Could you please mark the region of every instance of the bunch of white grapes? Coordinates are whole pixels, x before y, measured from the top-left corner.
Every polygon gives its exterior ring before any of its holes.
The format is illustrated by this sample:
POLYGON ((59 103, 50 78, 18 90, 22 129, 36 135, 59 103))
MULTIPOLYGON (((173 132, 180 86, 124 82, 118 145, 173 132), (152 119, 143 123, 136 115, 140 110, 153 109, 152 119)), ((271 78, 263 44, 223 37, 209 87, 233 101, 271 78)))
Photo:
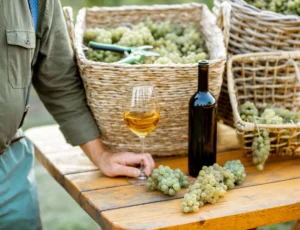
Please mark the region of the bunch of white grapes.
POLYGON ((300 111, 291 111, 287 109, 283 108, 274 108, 275 113, 283 119, 283 123, 296 123, 300 122, 300 111))
POLYGON ((192 212, 196 212, 200 210, 198 209, 208 203, 212 204, 216 203, 219 199, 225 195, 227 190, 234 188, 235 184, 238 185, 242 184, 246 177, 246 175, 244 167, 238 159, 233 161, 229 161, 225 163, 224 167, 219 166, 216 162, 213 166, 203 166, 203 167, 194 183, 190 185, 181 203, 183 212, 185 213, 192 212))
POLYGON ((254 104, 253 102, 247 101, 245 103, 240 106, 239 112, 242 120, 249 122, 255 122, 255 117, 259 116, 258 115, 258 110, 254 104))
POLYGON ((115 62, 119 61, 122 57, 122 54, 108 51, 98 50, 89 49, 88 51, 87 49, 87 53, 86 53, 89 59, 95 61, 103 61, 108 63, 115 62))
POLYGON ((276 114, 275 110, 270 108, 271 109, 268 108, 267 107, 261 115, 262 120, 260 122, 264 124, 282 124, 283 122, 283 121, 282 117, 281 117, 277 115, 276 114))
POLYGON ((265 10, 269 10, 274 12, 281 13, 285 15, 300 15, 300 0, 244 0, 248 3, 260 9, 265 10))
POLYGON ((269 133, 265 130, 257 134, 259 135, 255 137, 252 144, 252 160, 255 165, 256 165, 258 170, 261 171, 264 169, 264 165, 269 156, 270 150, 270 142, 269 133))
POLYGON ((173 196, 174 195, 182 188, 187 186, 189 182, 188 181, 188 177, 182 173, 180 169, 176 169, 174 170, 167 166, 160 165, 158 168, 154 169, 150 176, 149 176, 147 180, 146 187, 151 190, 158 190, 167 195, 173 196))
POLYGON ((231 160, 226 162, 223 167, 226 169, 230 170, 231 174, 232 172, 234 176, 234 183, 237 185, 241 185, 244 181, 246 178, 245 168, 244 167, 240 161, 241 160, 231 160))
MULTIPOLYGON (((84 41, 86 45, 90 41, 107 44, 114 44, 129 47, 136 47, 146 45, 150 45, 154 47, 153 51, 159 53, 161 57, 146 57, 142 64, 181 64, 196 63, 200 60, 203 60, 208 58, 204 40, 196 25, 192 24, 186 25, 185 26, 167 21, 166 22, 154 23, 151 19, 147 18, 145 21, 136 25, 126 26, 120 26, 116 28, 91 28, 86 30, 84 34, 84 41)), ((97 50, 93 50, 90 48, 86 53, 87 58, 91 60, 110 63, 118 61, 125 56, 115 52, 107 51, 104 55, 104 52, 97 50)))

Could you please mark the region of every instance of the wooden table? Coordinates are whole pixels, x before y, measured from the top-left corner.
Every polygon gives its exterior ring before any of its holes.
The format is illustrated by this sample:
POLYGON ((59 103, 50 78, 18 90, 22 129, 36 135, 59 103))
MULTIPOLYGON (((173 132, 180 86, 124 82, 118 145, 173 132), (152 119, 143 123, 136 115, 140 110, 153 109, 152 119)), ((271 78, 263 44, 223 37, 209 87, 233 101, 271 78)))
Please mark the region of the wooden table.
MULTIPOLYGON (((214 205, 207 204, 197 213, 183 214, 181 210, 181 199, 184 195, 185 189, 173 197, 169 197, 157 192, 147 191, 145 187, 129 185, 124 177, 110 178, 106 177, 92 164, 79 147, 72 147, 67 143, 56 125, 29 129, 26 134, 36 146, 36 155, 39 160, 49 172, 93 219, 104 229, 193 229, 234 230, 247 229, 293 220, 300 219, 300 158, 276 158, 269 160, 263 172, 257 171, 251 160, 243 155, 241 150, 227 150, 237 148, 236 138, 233 130, 224 127, 218 132, 223 134, 219 140, 219 151, 217 159, 218 163, 223 165, 225 161, 240 158, 246 168, 247 178, 243 185, 231 190, 214 205)), ((179 168, 187 174, 187 157, 182 157, 156 158, 156 165, 168 165, 172 168, 179 168)))

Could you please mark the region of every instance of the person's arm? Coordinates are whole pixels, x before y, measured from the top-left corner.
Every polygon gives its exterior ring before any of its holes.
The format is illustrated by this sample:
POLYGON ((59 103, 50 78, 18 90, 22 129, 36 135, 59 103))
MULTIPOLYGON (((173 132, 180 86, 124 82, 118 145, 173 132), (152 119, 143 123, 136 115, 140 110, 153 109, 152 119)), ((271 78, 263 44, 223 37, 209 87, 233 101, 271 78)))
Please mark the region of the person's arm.
POLYGON ((86 102, 85 91, 74 60, 74 55, 72 51, 62 10, 59 0, 49 0, 45 1, 41 1, 40 13, 39 24, 37 35, 39 38, 37 42, 39 51, 37 61, 34 66, 34 71, 33 84, 40 98, 43 102, 48 110, 53 116, 59 125, 62 132, 69 143, 73 145, 80 145, 83 150, 95 165, 98 166, 103 173, 108 176, 126 175, 131 176, 138 176, 139 172, 130 167, 125 167, 128 165, 134 165, 141 162, 143 157, 146 167, 146 172, 148 176, 154 166, 153 158, 148 154, 120 153, 111 153, 103 150, 105 150, 100 138, 100 133, 97 125, 86 102))

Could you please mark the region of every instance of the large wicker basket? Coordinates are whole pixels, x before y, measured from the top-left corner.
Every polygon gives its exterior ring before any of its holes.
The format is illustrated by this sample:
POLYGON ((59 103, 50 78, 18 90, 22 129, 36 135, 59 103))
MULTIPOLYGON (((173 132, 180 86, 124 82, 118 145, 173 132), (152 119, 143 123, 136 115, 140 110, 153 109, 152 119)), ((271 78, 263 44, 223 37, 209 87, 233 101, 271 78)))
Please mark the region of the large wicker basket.
MULTIPOLYGON (((224 34, 225 44, 229 55, 241 54, 255 52, 270 52, 278 50, 289 51, 300 49, 300 16, 294 16, 284 15, 268 11, 263 11, 249 4, 242 0, 214 0, 214 6, 213 11, 218 17, 219 25, 222 29, 224 34)), ((226 71, 225 73, 219 101, 219 117, 227 124, 233 126, 233 119, 231 107, 228 102, 229 98, 227 87, 226 71)))
POLYGON ((228 61, 227 67, 228 87, 234 118, 235 124, 243 145, 247 153, 252 154, 251 145, 257 130, 266 130, 270 133, 271 141, 271 154, 286 155, 300 155, 300 120, 296 125, 295 123, 285 124, 257 124, 243 121, 240 116, 239 111, 239 106, 248 100, 254 102, 258 109, 263 108, 266 104, 270 104, 276 107, 282 107, 294 111, 300 111, 300 51, 294 52, 278 52, 254 53, 232 56, 228 61))
POLYGON ((87 100, 102 133, 104 142, 114 151, 130 151, 139 152, 140 148, 138 138, 126 128, 123 120, 124 106, 124 98, 131 84, 142 82, 150 82, 155 85, 160 107, 161 119, 157 128, 146 138, 145 151, 157 156, 178 155, 183 155, 187 153, 188 122, 188 100, 196 90, 197 84, 197 64, 177 64, 161 65, 157 64, 147 65, 135 65, 111 64, 91 61, 86 58, 82 47, 84 31, 88 28, 99 27, 116 27, 125 22, 138 23, 149 17, 156 22, 168 20, 183 24, 195 22, 204 37, 210 55, 209 88, 213 95, 218 98, 220 91, 226 56, 222 32, 217 26, 215 17, 204 4, 192 4, 112 7, 97 7, 81 9, 78 14, 75 29, 72 26, 72 19, 70 8, 65 8, 72 44, 76 54, 78 64, 86 91, 87 100))

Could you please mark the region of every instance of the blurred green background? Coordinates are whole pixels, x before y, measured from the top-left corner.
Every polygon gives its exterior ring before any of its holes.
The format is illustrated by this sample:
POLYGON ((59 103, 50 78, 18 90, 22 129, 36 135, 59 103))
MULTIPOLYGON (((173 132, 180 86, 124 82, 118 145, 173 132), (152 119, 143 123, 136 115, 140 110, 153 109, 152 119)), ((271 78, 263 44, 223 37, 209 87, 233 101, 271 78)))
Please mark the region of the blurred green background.
MULTIPOLYGON (((35 170, 37 179, 41 212, 42 219, 44 230, 95 230, 100 228, 80 207, 65 191, 48 173, 36 159, 35 166, 35 170)), ((136 5, 167 4, 194 2, 196 1, 182 0, 61 0, 62 6, 72 6, 74 10, 75 15, 81 7, 102 6, 136 5)), ((35 91, 32 89, 31 96, 31 108, 23 128, 26 130, 31 127, 50 124, 54 124, 55 122, 51 115, 46 110, 40 101, 35 91)), ((293 222, 286 223, 259 228, 259 230, 288 230, 293 222)), ((199 0, 195 2, 206 3, 211 9, 213 2, 212 0, 199 0)))

